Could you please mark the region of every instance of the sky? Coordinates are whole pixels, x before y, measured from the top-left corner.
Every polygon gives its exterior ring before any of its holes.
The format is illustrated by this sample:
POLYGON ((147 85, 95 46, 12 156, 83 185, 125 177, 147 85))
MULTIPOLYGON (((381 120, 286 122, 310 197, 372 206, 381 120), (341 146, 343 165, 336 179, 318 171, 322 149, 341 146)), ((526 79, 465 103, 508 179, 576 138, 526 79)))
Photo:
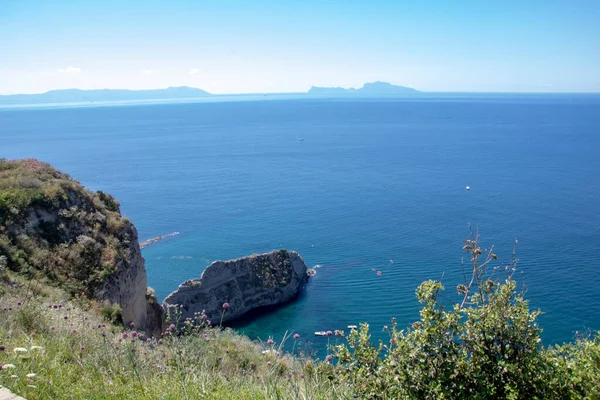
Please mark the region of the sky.
POLYGON ((35 93, 68 88, 94 89, 111 88, 147 89, 181 86, 198 87, 216 94, 247 93, 303 92, 314 86, 360 87, 366 82, 385 81, 426 91, 445 92, 600 92, 600 0, 484 0, 300 1, 108 0, 0 0, 0 94, 35 93))

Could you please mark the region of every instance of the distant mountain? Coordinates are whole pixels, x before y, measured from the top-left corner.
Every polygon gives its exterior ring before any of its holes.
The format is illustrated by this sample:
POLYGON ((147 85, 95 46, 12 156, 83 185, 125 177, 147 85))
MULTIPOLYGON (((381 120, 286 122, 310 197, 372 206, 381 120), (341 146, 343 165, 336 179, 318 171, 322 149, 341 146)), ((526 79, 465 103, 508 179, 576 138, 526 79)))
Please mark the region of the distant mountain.
POLYGON ((316 95, 326 95, 331 96, 344 95, 342 96, 353 95, 374 96, 383 95, 387 96, 394 95, 406 95, 420 93, 420 92, 412 88, 396 85, 385 82, 378 82, 365 83, 362 88, 357 89, 353 88, 329 87, 311 87, 307 94, 316 95))
POLYGON ((208 96, 212 95, 204 90, 183 86, 181 87, 170 87, 165 89, 145 90, 112 89, 90 90, 72 89, 58 90, 54 90, 39 94, 30 94, 0 95, 0 103, 43 103, 84 102, 107 101, 140 100, 153 100, 164 99, 191 98, 208 96))

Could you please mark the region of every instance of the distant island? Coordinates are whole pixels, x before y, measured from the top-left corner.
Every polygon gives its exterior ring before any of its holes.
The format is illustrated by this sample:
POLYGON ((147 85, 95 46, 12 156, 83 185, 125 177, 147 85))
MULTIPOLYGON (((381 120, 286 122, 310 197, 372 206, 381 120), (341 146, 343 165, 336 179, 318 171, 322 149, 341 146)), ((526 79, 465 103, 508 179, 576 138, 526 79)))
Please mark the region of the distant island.
POLYGON ((341 96, 353 95, 368 96, 380 96, 407 95, 421 93, 415 89, 403 86, 395 85, 385 82, 376 81, 378 82, 365 83, 362 88, 357 89, 353 88, 329 87, 311 87, 307 94, 314 95, 341 96))
MULTIPOLYGON (((62 103, 87 103, 117 101, 143 101, 177 99, 189 99, 206 97, 214 95, 202 89, 185 86, 171 87, 160 89, 140 90, 118 89, 95 89, 91 90, 77 89, 59 89, 37 94, 24 94, 0 95, 0 105, 62 103)), ((312 86, 308 92, 300 93, 288 93, 288 95, 298 95, 303 96, 307 95, 328 96, 350 96, 373 97, 408 96, 422 93, 415 89, 378 81, 364 84, 361 88, 321 87, 312 86)))
POLYGON ((144 90, 112 89, 87 90, 77 89, 52 90, 41 94, 28 94, 0 95, 0 104, 17 103, 53 103, 76 102, 114 101, 171 99, 188 98, 193 98, 210 96, 211 94, 201 89, 185 86, 180 87, 169 87, 164 89, 144 90))

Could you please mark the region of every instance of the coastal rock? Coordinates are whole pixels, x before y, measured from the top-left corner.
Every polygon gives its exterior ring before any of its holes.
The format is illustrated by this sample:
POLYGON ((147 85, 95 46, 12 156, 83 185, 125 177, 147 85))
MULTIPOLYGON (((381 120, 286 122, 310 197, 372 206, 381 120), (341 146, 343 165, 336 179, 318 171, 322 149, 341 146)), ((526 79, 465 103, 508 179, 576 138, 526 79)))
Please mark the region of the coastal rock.
POLYGON ((84 296, 110 306, 119 305, 122 320, 125 325, 132 323, 149 335, 162 331, 162 309, 154 297, 146 291, 147 278, 143 258, 141 254, 137 231, 132 223, 121 215, 118 201, 106 193, 89 191, 69 176, 36 159, 16 160, 0 159, 0 187, 2 191, 0 198, 0 255, 4 256, 7 267, 14 272, 42 278, 73 295, 84 296))
POLYGON ((137 328, 144 331, 151 336, 159 334, 162 330, 162 310, 157 301, 155 295, 148 291, 147 284, 147 276, 144 264, 145 261, 141 254, 137 231, 133 224, 129 223, 125 228, 128 239, 128 245, 127 256, 117 260, 114 272, 106 277, 100 289, 96 295, 97 299, 120 305, 123 322, 125 326, 133 322, 137 328))
POLYGON ((194 279, 183 282, 176 291, 167 296, 163 303, 163 308, 175 321, 175 312, 182 312, 180 319, 193 318, 195 313, 204 311, 213 324, 219 324, 221 320, 225 322, 238 318, 249 311, 261 307, 282 304, 291 300, 297 295, 308 279, 307 266, 297 252, 284 250, 279 250, 268 253, 255 255, 227 261, 215 261, 206 268, 199 279, 194 279), (223 303, 228 303, 229 307, 225 312, 223 309, 223 303))

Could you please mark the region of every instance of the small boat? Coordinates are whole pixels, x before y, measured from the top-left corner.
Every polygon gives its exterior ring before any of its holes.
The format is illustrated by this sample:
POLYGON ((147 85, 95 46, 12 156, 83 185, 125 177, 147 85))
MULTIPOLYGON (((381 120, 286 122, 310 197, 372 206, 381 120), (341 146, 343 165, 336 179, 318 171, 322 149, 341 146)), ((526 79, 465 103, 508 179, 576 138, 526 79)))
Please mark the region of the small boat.
POLYGON ((304 141, 304 138, 298 138, 298 141, 304 141))
POLYGON ((466 186, 466 190, 470 190, 470 186, 466 186))
POLYGON ((348 325, 347 328, 350 329, 357 329, 357 325, 348 325))
POLYGON ((313 333, 317 336, 326 336, 327 334, 327 332, 323 331, 318 331, 313 333))

